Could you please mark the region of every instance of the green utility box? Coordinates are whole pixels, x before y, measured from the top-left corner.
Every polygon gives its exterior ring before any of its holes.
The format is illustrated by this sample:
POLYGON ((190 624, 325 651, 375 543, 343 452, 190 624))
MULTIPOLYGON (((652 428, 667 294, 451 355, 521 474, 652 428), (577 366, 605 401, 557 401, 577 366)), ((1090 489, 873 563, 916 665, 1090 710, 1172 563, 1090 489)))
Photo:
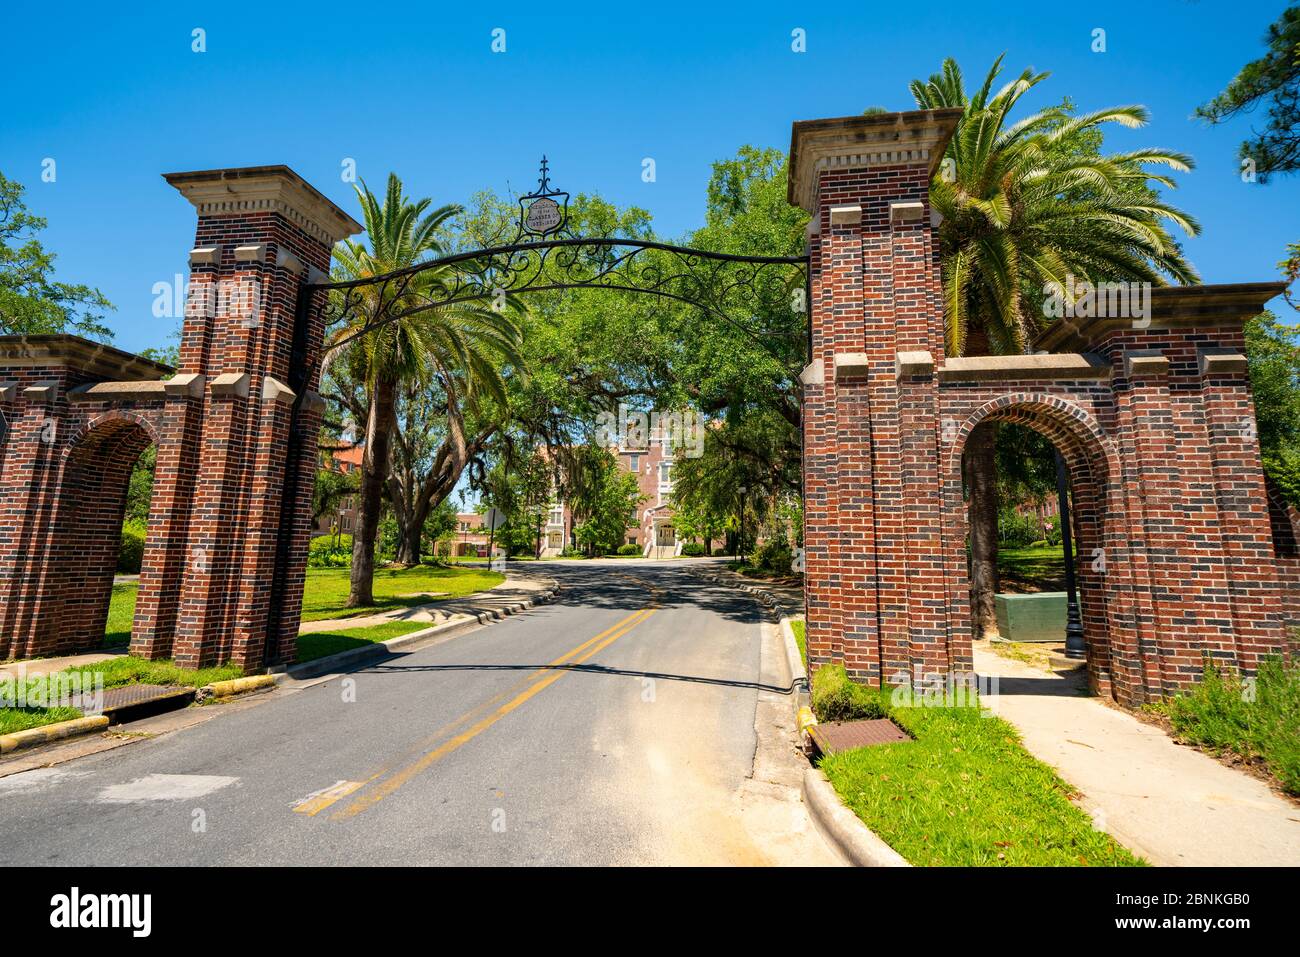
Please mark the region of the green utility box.
POLYGON ((1020 642, 1064 642, 1067 619, 1067 592, 1040 592, 1027 594, 995 594, 996 614, 1000 636, 1005 640, 1020 642))

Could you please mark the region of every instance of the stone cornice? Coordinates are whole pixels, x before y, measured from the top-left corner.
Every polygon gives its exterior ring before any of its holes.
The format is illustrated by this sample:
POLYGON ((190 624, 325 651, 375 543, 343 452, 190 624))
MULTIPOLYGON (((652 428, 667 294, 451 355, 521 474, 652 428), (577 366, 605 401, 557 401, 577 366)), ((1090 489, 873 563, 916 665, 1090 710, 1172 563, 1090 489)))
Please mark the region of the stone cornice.
POLYGON ((949 358, 938 370, 939 382, 944 383, 971 381, 977 382, 1033 379, 1066 380, 1107 379, 1113 374, 1111 364, 1095 356, 1079 354, 1043 354, 1037 355, 975 356, 949 358))
POLYGON ((1151 290, 1149 323, 1138 326, 1133 318, 1092 317, 1057 320, 1035 338, 1032 345, 1036 350, 1055 351, 1084 351, 1098 343, 1109 333, 1120 330, 1155 331, 1192 328, 1239 327, 1248 319, 1262 312, 1266 303, 1286 289, 1286 282, 1274 282, 1159 287, 1151 290))
POLYGON ((144 381, 112 381, 81 385, 70 390, 67 397, 72 401, 130 401, 134 402, 162 400, 166 398, 165 382, 160 380, 148 380, 144 381))
POLYGON ((815 212, 818 176, 823 170, 868 168, 872 166, 926 163, 932 175, 963 111, 957 108, 916 111, 795 122, 792 126, 788 184, 788 201, 810 212, 815 212))
POLYGON ((172 373, 173 369, 163 364, 107 345, 70 334, 0 336, 0 366, 21 367, 66 367, 83 373, 90 378, 123 381, 155 380, 172 373))
POLYGON ((279 213, 310 235, 330 247, 340 240, 362 231, 361 225, 287 166, 276 165, 163 174, 164 179, 190 201, 201 216, 218 216, 262 212, 279 213))

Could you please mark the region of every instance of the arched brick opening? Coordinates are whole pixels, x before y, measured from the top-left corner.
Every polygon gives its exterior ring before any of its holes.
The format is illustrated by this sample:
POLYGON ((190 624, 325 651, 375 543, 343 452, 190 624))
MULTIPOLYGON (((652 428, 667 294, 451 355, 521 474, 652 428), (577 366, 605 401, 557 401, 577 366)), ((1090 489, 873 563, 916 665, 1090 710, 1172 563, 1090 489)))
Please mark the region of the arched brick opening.
MULTIPOLYGON (((1120 470, 1117 453, 1094 418, 1083 408, 1059 396, 1030 393, 1011 393, 989 401, 971 413, 958 429, 944 466, 945 526, 949 531, 950 582, 949 605, 953 619, 952 640, 958 657, 968 656, 972 635, 970 587, 966 550, 969 517, 963 496, 962 457, 968 438, 975 430, 1001 421, 1029 428, 1046 437, 1062 454, 1070 477, 1077 561, 1076 570, 1090 684, 1096 694, 1114 696, 1115 664, 1112 641, 1121 643, 1119 658, 1124 659, 1122 630, 1115 626, 1125 615, 1125 589, 1121 588, 1122 563, 1115 560, 1124 542, 1107 518, 1123 508, 1116 486, 1120 470)), ((1121 664, 1121 683, 1141 682, 1140 669, 1135 673, 1121 664)))
POLYGON ((69 650, 97 647, 104 637, 131 473, 140 455, 158 439, 149 419, 124 411, 112 411, 95 417, 70 441, 62 458, 61 494, 48 543, 54 580, 50 592, 58 603, 59 647, 69 650))

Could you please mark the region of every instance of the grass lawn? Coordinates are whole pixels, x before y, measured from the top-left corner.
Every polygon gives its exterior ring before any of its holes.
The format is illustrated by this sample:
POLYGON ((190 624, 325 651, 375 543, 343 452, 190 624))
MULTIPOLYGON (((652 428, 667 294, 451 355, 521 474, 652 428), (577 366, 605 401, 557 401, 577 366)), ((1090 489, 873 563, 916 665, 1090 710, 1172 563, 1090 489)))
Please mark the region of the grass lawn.
POLYGON ((66 672, 98 673, 103 675, 103 684, 105 689, 133 684, 175 685, 197 687, 217 681, 228 680, 243 676, 243 671, 238 665, 230 664, 192 670, 180 668, 169 659, 149 660, 128 655, 124 655, 103 661, 69 668, 66 672))
MULTIPOLYGON (((302 619, 307 621, 356 616, 392 608, 413 606, 440 599, 419 596, 421 592, 446 593, 440 597, 459 597, 491 587, 501 582, 505 577, 483 568, 452 568, 432 566, 419 566, 412 568, 377 569, 374 578, 375 605, 351 609, 345 607, 349 585, 349 569, 307 569, 302 619)), ((134 582, 113 586, 104 646, 120 646, 129 640, 138 586, 134 582)))
POLYGON ((791 619, 791 628, 795 638, 801 658, 806 669, 807 665, 806 632, 806 621, 799 619, 791 619))
POLYGON ((359 608, 345 608, 349 587, 349 569, 308 569, 303 605, 302 620, 309 621, 356 616, 388 609, 425 604, 431 601, 459 597, 490 588, 504 580, 504 576, 484 568, 421 566, 410 568, 380 568, 375 571, 373 585, 375 604, 359 608), (436 599, 420 594, 425 592, 441 593, 436 599))
POLYGON ((78 709, 61 707, 51 708, 29 707, 31 708, 0 708, 0 734, 6 734, 82 717, 82 713, 78 709))
POLYGON ((125 645, 129 643, 138 589, 138 582, 132 581, 113 585, 103 647, 110 648, 125 645))
MULTIPOLYGON (((889 707, 889 713, 915 740, 911 742, 849 750, 823 759, 820 765, 843 800, 872 830, 915 866, 1131 866, 1145 863, 1096 828, 1087 814, 1067 800, 1073 790, 1023 748, 1013 727, 979 707, 889 707)), ((872 689, 887 706, 889 697, 872 689)))
POLYGON ((1004 591, 1024 592, 1041 591, 1061 591, 1065 589, 1064 551, 1061 545, 1033 547, 999 547, 997 564, 1004 591))
POLYGON ((297 661, 302 663, 371 643, 384 641, 430 627, 429 622, 415 622, 399 621, 370 626, 299 635, 297 643, 297 661))

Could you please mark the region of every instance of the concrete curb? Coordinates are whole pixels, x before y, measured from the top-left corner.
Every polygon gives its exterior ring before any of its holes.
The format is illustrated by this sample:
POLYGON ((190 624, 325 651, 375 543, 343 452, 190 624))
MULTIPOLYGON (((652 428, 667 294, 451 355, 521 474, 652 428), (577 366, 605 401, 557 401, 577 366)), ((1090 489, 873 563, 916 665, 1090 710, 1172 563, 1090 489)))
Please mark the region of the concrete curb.
POLYGON ((752 584, 734 572, 711 569, 706 573, 715 583, 735 587, 758 598, 764 606, 777 612, 788 664, 794 688, 794 707, 796 712, 810 704, 810 688, 807 671, 798 649, 791 625, 796 616, 786 614, 783 599, 769 590, 752 584))
MULTIPOLYGON (((802 785, 802 800, 819 833, 851 866, 868 867, 908 867, 912 866, 891 847, 877 836, 843 802, 823 772, 813 766, 805 769, 802 785)), ((810 710, 810 688, 806 668, 799 653, 791 626, 792 616, 784 613, 782 598, 767 590, 751 584, 732 572, 729 576, 717 575, 716 582, 734 585, 760 599, 766 607, 778 609, 788 663, 796 691, 795 706, 801 732, 807 723, 817 723, 810 710)))
POLYGON ((795 690, 796 700, 795 704, 796 710, 810 704, 810 687, 807 672, 793 630, 792 624, 795 619, 791 616, 783 615, 780 620, 787 660, 795 690))
POLYGON ((470 614, 465 612, 457 618, 401 636, 316 659, 302 664, 287 667, 279 666, 263 677, 303 679, 324 675, 375 659, 382 659, 407 646, 433 638, 445 640, 489 622, 503 619, 538 605, 550 602, 561 588, 552 580, 549 585, 534 596, 498 608, 470 614))
POLYGON ((803 800, 815 825, 827 842, 837 849, 850 864, 861 867, 911 867, 907 861, 873 832, 844 804, 823 772, 816 768, 809 768, 804 772, 802 792, 803 800))
POLYGON ((0 754, 5 754, 59 740, 100 731, 108 727, 109 719, 105 714, 69 720, 31 729, 0 735, 0 754))
POLYGON ((267 674, 261 674, 223 681, 214 682, 199 688, 196 695, 196 701, 202 701, 212 698, 228 698, 275 686, 283 678, 279 675, 267 674))

